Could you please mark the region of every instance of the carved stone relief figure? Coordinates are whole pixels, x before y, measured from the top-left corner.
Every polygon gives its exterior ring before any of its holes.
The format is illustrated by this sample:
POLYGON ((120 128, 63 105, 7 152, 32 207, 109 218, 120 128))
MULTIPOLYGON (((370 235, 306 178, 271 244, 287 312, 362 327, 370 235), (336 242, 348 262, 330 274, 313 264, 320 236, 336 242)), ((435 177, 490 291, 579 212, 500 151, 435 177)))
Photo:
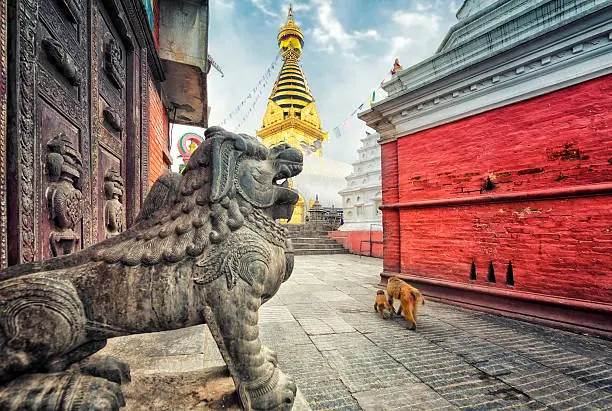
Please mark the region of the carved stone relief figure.
POLYGON ((104 208, 105 230, 105 238, 109 238, 118 235, 123 229, 123 213, 124 211, 122 203, 123 191, 124 188, 123 181, 120 175, 114 168, 110 168, 106 173, 104 177, 105 183, 104 182, 105 203, 104 208))
POLYGON ((49 183, 45 193, 49 213, 48 217, 52 223, 52 228, 49 240, 51 253, 55 257, 70 254, 77 249, 80 239, 79 235, 74 230, 81 217, 81 201, 82 197, 81 186, 82 164, 80 154, 74 149, 70 140, 62 133, 53 138, 47 143, 46 172, 49 183))

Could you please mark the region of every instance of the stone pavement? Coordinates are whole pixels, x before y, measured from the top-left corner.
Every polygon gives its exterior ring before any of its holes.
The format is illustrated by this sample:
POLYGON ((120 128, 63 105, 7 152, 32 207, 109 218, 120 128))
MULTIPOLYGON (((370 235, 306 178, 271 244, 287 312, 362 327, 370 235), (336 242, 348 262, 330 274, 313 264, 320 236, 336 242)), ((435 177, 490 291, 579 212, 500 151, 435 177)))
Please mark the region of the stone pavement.
MULTIPOLYGON (((260 311, 261 339, 278 353, 280 367, 293 377, 312 410, 348 410, 559 409, 612 409, 612 342, 429 301, 420 307, 418 331, 408 331, 404 319, 383 320, 374 312, 373 305, 381 268, 381 260, 349 255, 296 256, 294 275, 260 311)), ((158 372, 164 369, 190 371, 223 364, 215 345, 205 327, 193 327, 185 330, 113 339, 107 349, 116 354, 138 351, 146 361, 126 355, 136 373, 158 372)))

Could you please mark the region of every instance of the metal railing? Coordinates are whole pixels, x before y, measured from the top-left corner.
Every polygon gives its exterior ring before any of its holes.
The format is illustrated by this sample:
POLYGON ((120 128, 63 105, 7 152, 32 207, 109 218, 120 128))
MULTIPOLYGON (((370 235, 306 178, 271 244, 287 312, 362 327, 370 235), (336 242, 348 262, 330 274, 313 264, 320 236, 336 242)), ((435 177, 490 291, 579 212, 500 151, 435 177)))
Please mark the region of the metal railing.
POLYGON ((363 246, 362 248, 363 243, 369 243, 369 252, 368 256, 372 256, 372 245, 375 244, 379 244, 383 245, 384 241, 376 241, 372 240, 372 232, 373 232, 372 228, 374 227, 378 227, 383 228, 383 225, 379 223, 371 223, 369 229, 369 237, 366 241, 366 239, 360 240, 360 247, 359 251, 360 259, 362 256, 362 252, 363 246))

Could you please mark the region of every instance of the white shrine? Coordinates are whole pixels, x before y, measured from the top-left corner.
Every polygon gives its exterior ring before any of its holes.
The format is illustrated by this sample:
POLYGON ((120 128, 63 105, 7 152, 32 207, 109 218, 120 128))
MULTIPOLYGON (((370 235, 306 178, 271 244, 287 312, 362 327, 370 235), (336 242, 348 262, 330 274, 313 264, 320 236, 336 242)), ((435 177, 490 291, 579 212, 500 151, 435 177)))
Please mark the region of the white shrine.
POLYGON ((346 177, 347 186, 338 193, 342 198, 343 218, 344 222, 339 231, 382 231, 382 212, 378 208, 382 203, 381 174, 381 150, 377 141, 381 135, 377 133, 366 133, 366 137, 362 139, 362 146, 358 150, 358 160, 353 163, 353 172, 346 177))

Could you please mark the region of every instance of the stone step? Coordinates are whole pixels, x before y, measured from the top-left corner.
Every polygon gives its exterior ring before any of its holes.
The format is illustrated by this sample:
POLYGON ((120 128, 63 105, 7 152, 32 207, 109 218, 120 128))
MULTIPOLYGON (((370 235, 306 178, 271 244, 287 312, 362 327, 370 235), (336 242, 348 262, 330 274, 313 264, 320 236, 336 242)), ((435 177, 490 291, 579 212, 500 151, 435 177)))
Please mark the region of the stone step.
POLYGON ((318 249, 305 249, 295 250, 295 255, 317 255, 340 254, 348 254, 348 250, 347 250, 343 248, 341 249, 328 249, 324 250, 318 249))
POLYGON ((328 232, 326 231, 305 231, 301 232, 290 232, 289 235, 290 238, 327 238, 328 236, 328 232))
POLYGON ((328 243, 332 244, 337 242, 335 240, 328 238, 303 238, 299 237, 301 238, 295 238, 291 239, 293 244, 314 243, 328 243))
POLYGON ((343 249, 345 248, 338 244, 297 244, 299 245, 294 244, 294 250, 303 249, 343 249))

